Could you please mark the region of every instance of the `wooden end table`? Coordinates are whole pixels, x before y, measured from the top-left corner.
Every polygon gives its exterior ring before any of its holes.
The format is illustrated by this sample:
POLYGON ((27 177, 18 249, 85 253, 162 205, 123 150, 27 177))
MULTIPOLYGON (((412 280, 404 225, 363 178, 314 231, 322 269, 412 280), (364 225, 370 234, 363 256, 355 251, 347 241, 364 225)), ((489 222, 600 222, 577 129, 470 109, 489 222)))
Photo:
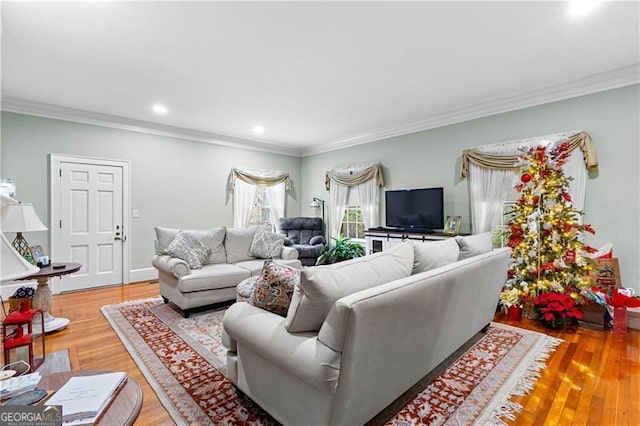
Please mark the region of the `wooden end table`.
MULTIPOLYGON (((53 268, 52 264, 46 267, 41 267, 40 271, 20 280, 29 280, 36 279, 38 283, 32 302, 32 307, 39 309, 44 313, 44 329, 46 333, 62 329, 69 324, 70 320, 66 318, 55 318, 49 312, 52 306, 53 298, 51 289, 48 285, 50 278, 60 276, 71 274, 79 271, 82 266, 80 263, 68 262, 57 263, 65 266, 61 268, 53 268)), ((39 329, 38 325, 35 329, 39 329)))
MULTIPOLYGON (((133 425, 141 410, 143 399, 143 393, 141 387, 132 377, 128 376, 125 384, 104 412, 96 424, 99 425, 119 425, 128 426, 133 425)), ((70 378, 80 376, 85 376, 108 373, 111 371, 78 370, 78 371, 61 372, 43 376, 38 385, 39 389, 58 391, 70 378)))

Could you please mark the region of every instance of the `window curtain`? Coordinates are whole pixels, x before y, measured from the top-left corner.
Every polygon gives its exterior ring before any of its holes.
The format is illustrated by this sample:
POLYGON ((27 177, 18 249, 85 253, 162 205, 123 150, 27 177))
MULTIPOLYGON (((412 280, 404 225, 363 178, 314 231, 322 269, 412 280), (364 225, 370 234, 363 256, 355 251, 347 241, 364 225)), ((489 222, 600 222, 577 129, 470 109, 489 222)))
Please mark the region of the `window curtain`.
POLYGON ((335 238, 339 236, 342 222, 349 195, 352 189, 362 210, 364 223, 367 228, 378 226, 379 214, 379 188, 385 185, 381 163, 366 163, 332 169, 325 174, 325 181, 326 189, 330 191, 330 198, 329 213, 331 236, 335 238))
POLYGON ((263 169, 233 168, 229 176, 228 183, 228 191, 233 193, 234 201, 234 227, 243 228, 248 226, 256 192, 258 186, 265 187, 266 196, 269 202, 272 215, 276 226, 279 218, 284 216, 285 208, 286 191, 291 188, 291 184, 289 176, 287 172, 263 169))
POLYGON ((362 211, 365 228, 370 228, 377 227, 379 223, 379 188, 375 179, 371 179, 366 182, 353 187, 358 198, 362 211))
POLYGON ((527 149, 542 144, 547 144, 551 147, 564 142, 570 142, 571 156, 563 168, 565 175, 573 178, 569 185, 569 192, 572 198, 574 207, 583 211, 586 188, 587 170, 597 167, 597 155, 594 143, 588 133, 581 131, 572 131, 520 140, 510 141, 476 147, 468 149, 463 152, 462 168, 461 173, 463 177, 469 175, 472 233, 480 233, 490 231, 502 211, 502 207, 508 195, 515 184, 518 157, 527 149))
POLYGON ((340 235, 340 230, 344 215, 345 209, 347 206, 347 202, 349 191, 349 187, 345 185, 337 184, 332 186, 330 193, 330 203, 328 211, 328 217, 330 221, 330 237, 336 238, 340 235))
POLYGON ((234 228, 244 228, 248 226, 253 206, 253 202, 256 194, 257 186, 248 183, 242 180, 238 180, 234 186, 234 202, 233 206, 234 214, 234 228))
POLYGON ((276 231, 278 230, 279 218, 284 217, 285 213, 285 198, 286 196, 285 183, 281 183, 279 184, 265 187, 266 196, 270 206, 271 215, 274 220, 274 224, 276 231))

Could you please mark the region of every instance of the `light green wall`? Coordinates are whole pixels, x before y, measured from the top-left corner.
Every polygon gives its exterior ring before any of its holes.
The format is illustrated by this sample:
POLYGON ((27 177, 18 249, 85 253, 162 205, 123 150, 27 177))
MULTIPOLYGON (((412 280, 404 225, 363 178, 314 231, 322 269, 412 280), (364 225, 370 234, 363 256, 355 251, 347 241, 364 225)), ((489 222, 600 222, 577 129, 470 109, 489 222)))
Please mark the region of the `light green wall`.
MULTIPOLYGON (((587 241, 597 247, 610 241, 620 262, 623 285, 640 289, 640 228, 638 219, 640 215, 640 151, 639 147, 640 86, 636 85, 475 120, 317 155, 300 158, 240 149, 11 113, 2 113, 0 177, 13 177, 17 182, 19 199, 33 203, 41 217, 48 221, 49 189, 48 177, 49 153, 122 159, 131 161, 131 208, 140 210, 141 218, 132 219, 132 269, 147 269, 153 252, 153 226, 198 227, 232 224, 232 205, 224 190, 230 168, 234 166, 257 167, 285 170, 291 174, 294 186, 287 198, 287 216, 318 214, 308 206, 314 196, 329 200, 324 187, 324 171, 337 166, 377 160, 383 164, 387 189, 443 186, 445 190, 445 215, 461 215, 463 219, 462 231, 469 231, 470 216, 467 181, 459 178, 461 151, 467 147, 582 128, 590 133, 598 149, 600 175, 587 181, 586 221, 593 225, 598 233, 587 241)), ((48 247, 47 233, 34 233, 28 236, 30 242, 48 247)))
MULTIPOLYGON (((294 184, 286 199, 286 215, 299 215, 300 207, 297 194, 300 183, 300 158, 229 147, 71 122, 2 112, 1 176, 15 179, 19 199, 33 204, 43 221, 49 222, 49 153, 126 160, 130 161, 131 209, 140 210, 140 218, 131 218, 131 266, 132 270, 149 268, 153 252, 154 226, 185 228, 198 228, 233 224, 232 200, 228 198, 225 190, 230 169, 235 166, 283 170, 289 172, 294 184)), ((50 252, 47 231, 25 235, 31 244, 40 244, 50 252)))
MULTIPOLYGON (((328 201, 328 194, 324 188, 324 172, 336 166, 369 161, 379 161, 383 164, 387 189, 411 188, 441 186, 445 187, 445 215, 461 215, 463 219, 461 232, 470 231, 469 195, 467 181, 459 178, 461 153, 466 147, 584 128, 591 135, 598 149, 599 175, 588 180, 586 190, 585 221, 593 225, 598 233, 586 241, 597 247, 612 241, 615 255, 620 261, 622 284, 640 291, 639 252, 640 230, 639 226, 640 166, 639 138, 640 132, 640 86, 636 85, 470 121, 303 158, 302 165, 303 182, 301 192, 302 214, 311 215, 316 213, 307 206, 315 195, 328 201)), ((381 224, 384 224, 384 205, 381 211, 381 224)))

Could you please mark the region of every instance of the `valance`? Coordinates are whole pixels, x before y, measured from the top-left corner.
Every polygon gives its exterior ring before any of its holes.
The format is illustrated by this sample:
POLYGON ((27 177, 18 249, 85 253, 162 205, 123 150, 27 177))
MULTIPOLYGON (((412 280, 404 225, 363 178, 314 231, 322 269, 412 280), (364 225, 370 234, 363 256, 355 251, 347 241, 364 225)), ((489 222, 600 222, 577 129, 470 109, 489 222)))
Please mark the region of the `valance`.
POLYGON ((334 181, 337 183, 347 186, 353 186, 361 184, 374 178, 378 187, 384 186, 384 181, 381 163, 367 163, 365 164, 336 168, 326 172, 325 177, 325 186, 328 191, 330 188, 330 181, 334 181))
MULTIPOLYGON (((517 168, 518 159, 521 153, 507 154, 504 155, 485 153, 481 147, 477 147, 464 150, 462 156, 461 176, 466 177, 468 173, 468 168, 470 162, 480 167, 501 170, 517 168)), ((534 138, 541 141, 546 140, 550 140, 555 143, 566 142, 570 144, 569 150, 572 151, 579 147, 582 151, 586 169, 596 168, 598 164, 596 148, 589 134, 584 131, 576 131, 557 135, 542 136, 544 137, 534 138), (555 139, 554 136, 560 136, 555 139)), ((530 140, 522 140, 523 145, 530 140)), ((510 141, 514 145, 520 141, 510 141)))
POLYGON ((235 185, 235 179, 240 179, 245 182, 253 185, 266 187, 267 186, 274 186, 283 183, 285 184, 285 190, 291 190, 291 184, 288 172, 262 169, 232 168, 229 178, 229 190, 233 190, 235 185))

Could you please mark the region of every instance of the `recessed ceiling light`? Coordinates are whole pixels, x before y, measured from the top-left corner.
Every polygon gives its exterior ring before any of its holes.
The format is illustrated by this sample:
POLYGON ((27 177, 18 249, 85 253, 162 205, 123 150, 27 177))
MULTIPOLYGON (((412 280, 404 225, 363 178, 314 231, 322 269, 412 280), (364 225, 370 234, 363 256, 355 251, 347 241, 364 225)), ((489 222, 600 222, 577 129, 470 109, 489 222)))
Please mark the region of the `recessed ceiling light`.
POLYGON ((258 125, 257 125, 253 127, 253 131, 256 135, 260 135, 264 133, 264 128, 262 126, 258 125))
POLYGON ((571 15, 576 17, 585 15, 590 12, 597 8, 603 1, 601 0, 572 0, 569 5, 569 11, 571 15))
POLYGON ((155 114, 163 115, 167 114, 168 110, 168 108, 163 104, 154 104, 152 107, 153 112, 157 113, 155 114))

